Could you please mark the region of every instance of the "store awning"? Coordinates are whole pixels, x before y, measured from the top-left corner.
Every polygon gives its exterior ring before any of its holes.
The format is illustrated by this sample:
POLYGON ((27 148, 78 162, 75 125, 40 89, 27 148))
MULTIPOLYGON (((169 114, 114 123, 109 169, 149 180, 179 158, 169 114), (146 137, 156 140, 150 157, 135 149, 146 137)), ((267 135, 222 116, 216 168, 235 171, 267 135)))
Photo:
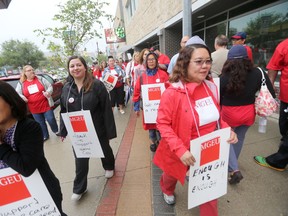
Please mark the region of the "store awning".
POLYGON ((0 9, 7 9, 9 5, 12 0, 0 0, 0 9))
POLYGON ((119 48, 118 48, 117 52, 119 53, 123 53, 133 48, 132 47, 131 45, 125 45, 123 46, 119 48))

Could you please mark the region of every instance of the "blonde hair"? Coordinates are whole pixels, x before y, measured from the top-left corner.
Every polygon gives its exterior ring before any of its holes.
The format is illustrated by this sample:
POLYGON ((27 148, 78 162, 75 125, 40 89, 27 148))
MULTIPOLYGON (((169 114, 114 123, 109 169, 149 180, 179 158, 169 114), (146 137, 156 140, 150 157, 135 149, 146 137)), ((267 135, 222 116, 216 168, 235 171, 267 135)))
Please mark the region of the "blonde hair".
POLYGON ((27 76, 26 76, 25 72, 27 68, 32 68, 34 71, 34 68, 30 65, 25 65, 22 70, 22 71, 20 75, 20 82, 23 82, 27 80, 27 76))

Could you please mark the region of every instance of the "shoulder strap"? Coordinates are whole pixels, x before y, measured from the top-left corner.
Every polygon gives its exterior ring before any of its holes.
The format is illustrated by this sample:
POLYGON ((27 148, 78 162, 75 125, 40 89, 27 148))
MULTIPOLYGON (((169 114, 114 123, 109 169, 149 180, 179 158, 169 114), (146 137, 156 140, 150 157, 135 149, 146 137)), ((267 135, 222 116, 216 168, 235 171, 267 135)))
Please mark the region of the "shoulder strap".
POLYGON ((260 71, 262 75, 261 84, 262 85, 266 85, 266 81, 263 70, 259 67, 257 67, 260 71))

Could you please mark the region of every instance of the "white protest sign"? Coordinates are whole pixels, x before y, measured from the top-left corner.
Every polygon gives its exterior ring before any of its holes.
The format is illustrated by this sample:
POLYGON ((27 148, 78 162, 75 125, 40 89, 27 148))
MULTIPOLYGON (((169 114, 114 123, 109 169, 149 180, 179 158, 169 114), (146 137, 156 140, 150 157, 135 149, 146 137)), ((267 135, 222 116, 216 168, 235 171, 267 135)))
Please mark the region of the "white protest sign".
POLYGON ((154 84, 145 84, 141 85, 141 92, 142 94, 143 106, 144 122, 153 124, 156 123, 157 113, 158 113, 158 109, 160 102, 161 96, 165 89, 164 83, 158 83, 154 84))
POLYGON ((10 168, 5 168, 0 170, 0 192, 1 196, 0 201, 0 216, 24 216, 39 215, 60 216, 60 214, 37 169, 32 175, 28 177, 24 177, 12 169, 10 168))
POLYGON ((115 86, 118 80, 118 77, 110 73, 106 73, 102 81, 103 81, 104 84, 107 90, 107 91, 111 91, 115 86))
POLYGON ((229 153, 230 145, 227 141, 230 136, 230 127, 228 128, 221 129, 195 139, 190 142, 190 149, 192 154, 196 160, 194 166, 190 166, 189 182, 188 191, 188 209, 192 208, 199 205, 218 198, 226 194, 227 192, 227 186, 228 164, 229 153))
POLYGON ((90 111, 85 110, 81 111, 65 113, 61 113, 64 123, 68 132, 68 135, 72 143, 77 158, 88 158, 92 157, 99 158, 103 158, 104 156, 100 143, 93 124, 91 116, 90 111))

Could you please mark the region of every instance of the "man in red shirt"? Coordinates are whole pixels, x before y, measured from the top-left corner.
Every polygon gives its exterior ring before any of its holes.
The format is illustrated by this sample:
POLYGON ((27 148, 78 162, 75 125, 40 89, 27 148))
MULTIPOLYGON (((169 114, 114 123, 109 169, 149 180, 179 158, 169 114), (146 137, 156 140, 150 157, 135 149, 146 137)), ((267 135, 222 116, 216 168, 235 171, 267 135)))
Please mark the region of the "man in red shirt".
POLYGON ((245 44, 247 35, 246 34, 245 32, 239 32, 237 33, 231 37, 232 43, 234 45, 241 45, 245 46, 249 58, 252 62, 253 64, 253 58, 251 46, 250 48, 249 46, 245 44))
POLYGON ((281 139, 280 146, 277 152, 267 157, 257 156, 254 157, 255 162, 260 165, 279 171, 284 171, 288 163, 288 90, 287 92, 288 86, 288 38, 279 44, 276 48, 274 53, 269 62, 267 66, 268 71, 268 75, 272 84, 275 90, 274 83, 279 71, 281 71, 280 80, 280 95, 279 97, 280 101, 279 120, 279 125, 280 133, 282 137, 281 139))
POLYGON ((151 51, 155 53, 158 57, 158 67, 162 70, 166 72, 167 72, 168 67, 170 62, 170 58, 166 55, 160 52, 158 48, 155 46, 153 47, 151 47, 150 50, 151 51))

